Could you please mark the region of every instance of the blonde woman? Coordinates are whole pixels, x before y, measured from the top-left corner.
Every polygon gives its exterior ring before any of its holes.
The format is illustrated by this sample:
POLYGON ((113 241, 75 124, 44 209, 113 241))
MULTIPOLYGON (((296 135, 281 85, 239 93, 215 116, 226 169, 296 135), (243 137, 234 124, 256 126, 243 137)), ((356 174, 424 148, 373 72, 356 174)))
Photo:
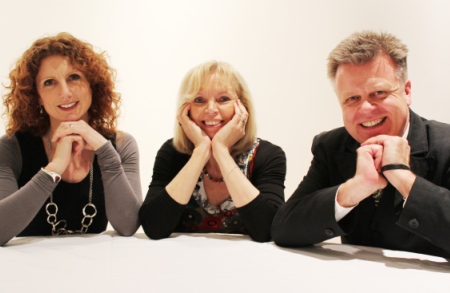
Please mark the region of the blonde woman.
POLYGON ((286 169, 285 155, 281 148, 257 137, 256 132, 255 117, 249 91, 242 77, 227 63, 212 61, 198 65, 187 73, 180 87, 175 137, 164 143, 156 157, 152 180, 144 203, 140 210, 140 218, 145 233, 152 239, 166 238, 173 232, 200 232, 237 233, 248 234, 255 241, 263 242, 271 240, 270 231, 272 219, 277 209, 284 201, 284 184, 286 169))

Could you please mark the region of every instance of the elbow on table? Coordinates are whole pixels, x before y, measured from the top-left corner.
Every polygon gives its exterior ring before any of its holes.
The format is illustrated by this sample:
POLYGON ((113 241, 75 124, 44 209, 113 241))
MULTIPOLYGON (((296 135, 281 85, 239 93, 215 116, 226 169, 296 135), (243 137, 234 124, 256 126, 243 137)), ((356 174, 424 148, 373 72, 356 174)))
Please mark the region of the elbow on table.
POLYGON ((292 237, 287 236, 283 234, 276 234, 274 235, 273 236, 273 240, 276 245, 282 247, 296 248, 305 247, 313 245, 314 244, 304 242, 300 239, 296 239, 292 237))
POLYGON ((168 233, 155 230, 157 229, 152 229, 148 227, 144 227, 144 225, 143 224, 143 229, 145 233, 147 236, 148 237, 153 240, 159 240, 167 238, 172 234, 170 233, 168 233))
POLYGON ((272 240, 272 238, 270 234, 270 231, 266 231, 268 232, 258 233, 249 233, 250 238, 254 241, 257 242, 261 243, 268 242, 272 240))
POLYGON ((305 242, 303 237, 299 236, 298 229, 294 231, 283 225, 278 224, 274 221, 271 231, 272 238, 274 242, 277 246, 286 247, 302 247, 311 246, 313 243, 305 242))
POLYGON ((4 246, 5 245, 10 241, 8 240, 7 240, 3 242, 0 242, 0 247, 4 246))
POLYGON ((138 224, 133 227, 127 227, 119 229, 115 228, 116 232, 121 236, 128 237, 133 236, 136 232, 140 225, 140 223, 136 223, 138 224))

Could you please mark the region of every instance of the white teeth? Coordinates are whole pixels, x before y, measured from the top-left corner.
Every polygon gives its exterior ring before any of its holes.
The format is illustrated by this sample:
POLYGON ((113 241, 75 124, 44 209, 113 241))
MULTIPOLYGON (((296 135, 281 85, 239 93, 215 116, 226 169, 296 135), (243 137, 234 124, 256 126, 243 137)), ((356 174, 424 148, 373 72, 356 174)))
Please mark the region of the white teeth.
POLYGON ((73 107, 76 103, 77 102, 72 102, 74 103, 64 105, 60 105, 60 107, 64 108, 68 108, 73 107))
POLYGON ((384 118, 382 118, 377 120, 376 120, 363 123, 361 124, 366 127, 371 127, 375 126, 379 124, 383 121, 384 118))
POLYGON ((205 121, 205 124, 209 126, 214 126, 220 124, 220 121, 205 121))

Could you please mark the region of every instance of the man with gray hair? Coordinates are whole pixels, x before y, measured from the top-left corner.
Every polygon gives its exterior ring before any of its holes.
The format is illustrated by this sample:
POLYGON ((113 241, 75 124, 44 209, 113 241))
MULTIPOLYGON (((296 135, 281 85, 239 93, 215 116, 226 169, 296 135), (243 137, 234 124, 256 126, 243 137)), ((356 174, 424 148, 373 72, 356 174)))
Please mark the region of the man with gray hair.
POLYGON ((411 84, 407 76, 407 47, 392 34, 363 31, 354 34, 341 42, 330 54, 328 60, 328 72, 341 106, 344 126, 315 136, 312 146, 313 159, 307 174, 294 193, 278 211, 273 221, 272 236, 277 245, 291 247, 312 245, 340 235, 343 243, 370 246, 450 257, 450 125, 424 119, 409 109, 411 98, 411 84))

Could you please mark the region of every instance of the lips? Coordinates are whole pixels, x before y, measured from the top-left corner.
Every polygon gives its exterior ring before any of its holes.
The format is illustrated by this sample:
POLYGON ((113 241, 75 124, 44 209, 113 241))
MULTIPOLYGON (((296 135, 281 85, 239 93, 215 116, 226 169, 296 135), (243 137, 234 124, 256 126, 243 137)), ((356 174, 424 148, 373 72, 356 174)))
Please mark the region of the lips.
POLYGON ((203 121, 204 124, 208 126, 215 126, 219 125, 224 121, 220 120, 216 120, 212 121, 203 121))
POLYGON ((63 109, 66 110, 70 109, 74 107, 79 103, 77 102, 73 102, 71 103, 60 105, 58 107, 63 109))
POLYGON ((370 121, 368 121, 360 124, 364 127, 367 128, 369 128, 374 127, 379 125, 385 121, 386 117, 385 117, 378 119, 370 121))

